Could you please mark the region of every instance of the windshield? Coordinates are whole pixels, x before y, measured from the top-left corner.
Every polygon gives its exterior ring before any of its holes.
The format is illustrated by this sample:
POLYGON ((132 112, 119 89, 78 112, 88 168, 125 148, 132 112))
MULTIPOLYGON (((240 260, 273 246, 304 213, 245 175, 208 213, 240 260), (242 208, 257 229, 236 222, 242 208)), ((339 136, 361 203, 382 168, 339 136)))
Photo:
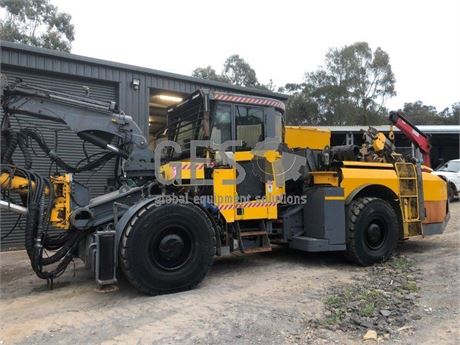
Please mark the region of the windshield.
POLYGON ((168 111, 168 139, 177 143, 178 143, 181 148, 182 152, 177 152, 171 148, 168 149, 168 159, 171 160, 179 159, 190 156, 190 144, 192 140, 202 139, 201 137, 203 133, 201 124, 203 115, 202 106, 202 98, 197 97, 194 99, 190 100, 183 104, 174 108, 170 111, 168 111))
POLYGON ((446 163, 439 168, 438 167, 437 171, 452 172, 459 172, 460 170, 460 161, 450 161, 446 163))

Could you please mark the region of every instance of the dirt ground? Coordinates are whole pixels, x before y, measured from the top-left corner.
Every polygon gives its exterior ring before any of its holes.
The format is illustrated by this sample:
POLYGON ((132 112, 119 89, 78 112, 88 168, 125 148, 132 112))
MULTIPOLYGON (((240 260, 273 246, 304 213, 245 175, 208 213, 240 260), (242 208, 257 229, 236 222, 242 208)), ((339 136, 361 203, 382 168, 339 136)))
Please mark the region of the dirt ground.
MULTIPOLYGON (((296 343, 307 344, 347 344, 362 343, 362 335, 349 333, 324 331, 308 331, 308 321, 322 316, 325 295, 328 287, 349 283, 364 275, 366 270, 345 262, 338 254, 309 254, 277 247, 273 252, 247 256, 236 256, 217 259, 203 283, 194 290, 177 294, 149 297, 139 294, 124 281, 119 282, 118 291, 99 293, 91 276, 80 264, 69 270, 55 283, 54 291, 47 290, 45 283, 33 274, 26 255, 23 251, 1 253, 0 344, 178 344, 292 344, 296 343)), ((460 202, 451 204, 451 219, 445 234, 423 239, 413 239, 400 245, 399 252, 415 261, 415 265, 421 269, 422 277, 418 282, 420 297, 417 301, 419 320, 414 320, 397 335, 380 341, 386 344, 460 344, 460 273, 460 202)))

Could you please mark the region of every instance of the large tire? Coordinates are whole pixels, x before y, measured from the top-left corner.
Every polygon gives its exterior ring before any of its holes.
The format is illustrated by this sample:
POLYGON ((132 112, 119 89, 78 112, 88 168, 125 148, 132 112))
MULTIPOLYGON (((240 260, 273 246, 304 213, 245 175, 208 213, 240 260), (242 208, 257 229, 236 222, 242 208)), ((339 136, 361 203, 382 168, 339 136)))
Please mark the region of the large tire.
POLYGON ((214 229, 207 215, 199 208, 190 204, 166 204, 158 206, 147 206, 139 210, 127 226, 122 236, 120 247, 120 258, 122 270, 128 281, 140 292, 152 295, 182 291, 191 289, 201 282, 204 278, 212 264, 216 243, 214 229))
POLYGON ((365 197, 354 200, 347 208, 347 254, 348 258, 362 266, 367 266, 388 260, 392 255, 397 245, 399 224, 397 215, 392 206, 387 202, 378 198, 365 197))

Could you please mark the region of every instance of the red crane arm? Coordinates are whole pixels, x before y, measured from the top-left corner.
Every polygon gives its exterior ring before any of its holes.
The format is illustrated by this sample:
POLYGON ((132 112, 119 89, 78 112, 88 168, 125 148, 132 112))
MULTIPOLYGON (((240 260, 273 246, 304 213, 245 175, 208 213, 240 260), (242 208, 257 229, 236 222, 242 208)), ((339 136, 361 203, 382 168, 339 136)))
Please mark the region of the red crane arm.
POLYGON ((389 117, 390 120, 393 124, 395 126, 409 138, 409 140, 417 146, 421 152, 423 157, 423 161, 426 166, 431 167, 430 156, 431 144, 430 146, 429 136, 421 131, 413 124, 403 116, 401 112, 397 112, 391 111, 389 117))

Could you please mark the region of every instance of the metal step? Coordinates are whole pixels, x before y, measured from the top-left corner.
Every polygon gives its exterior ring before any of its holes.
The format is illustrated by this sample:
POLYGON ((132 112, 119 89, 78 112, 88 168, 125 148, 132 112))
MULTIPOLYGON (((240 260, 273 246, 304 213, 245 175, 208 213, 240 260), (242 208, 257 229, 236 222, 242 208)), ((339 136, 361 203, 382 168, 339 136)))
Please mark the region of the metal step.
POLYGON ((272 251, 272 248, 270 247, 255 247, 253 248, 248 248, 244 249, 243 253, 246 254, 258 253, 263 252, 268 252, 272 251))
POLYGON ((258 230, 260 231, 241 231, 240 234, 241 237, 256 236, 263 236, 267 235, 266 231, 258 230))
POLYGON ((271 251, 270 240, 263 221, 260 221, 260 227, 256 228, 240 228, 239 222, 236 222, 235 225, 237 231, 239 248, 242 253, 246 254, 264 252, 271 251))
POLYGON ((342 251, 346 249, 346 244, 335 244, 331 245, 327 239, 323 239, 311 237, 303 236, 295 236, 289 244, 290 247, 296 249, 303 251, 310 252, 336 251, 342 251))
POLYGON ((420 212, 418 182, 416 170, 414 165, 410 163, 395 163, 395 169, 399 180, 400 198, 401 209, 404 222, 420 222, 420 212), (408 182, 413 181, 413 184, 408 182))

